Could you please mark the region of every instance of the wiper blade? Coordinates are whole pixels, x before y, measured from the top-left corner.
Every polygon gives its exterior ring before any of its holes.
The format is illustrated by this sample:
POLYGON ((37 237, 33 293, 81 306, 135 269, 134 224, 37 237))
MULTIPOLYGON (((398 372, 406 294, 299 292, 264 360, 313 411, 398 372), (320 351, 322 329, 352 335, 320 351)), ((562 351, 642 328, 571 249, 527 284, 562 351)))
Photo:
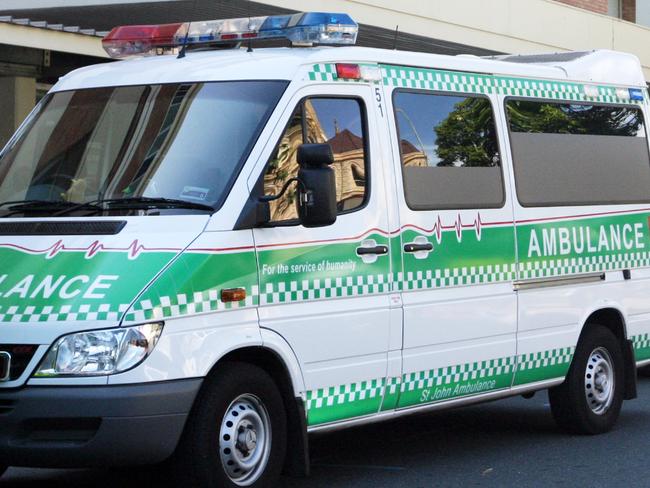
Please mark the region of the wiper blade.
POLYGON ((182 208, 202 210, 211 212, 215 211, 214 207, 208 205, 177 199, 142 197, 123 197, 125 198, 102 199, 76 204, 53 214, 53 216, 57 216, 66 214, 89 207, 98 210, 104 210, 113 207, 140 208, 182 208))
POLYGON ((136 206, 134 207, 145 206, 155 208, 182 208, 202 210, 214 212, 215 208, 209 205, 177 199, 146 197, 128 197, 124 198, 120 198, 105 200, 98 203, 106 203, 110 206, 116 205, 136 206))

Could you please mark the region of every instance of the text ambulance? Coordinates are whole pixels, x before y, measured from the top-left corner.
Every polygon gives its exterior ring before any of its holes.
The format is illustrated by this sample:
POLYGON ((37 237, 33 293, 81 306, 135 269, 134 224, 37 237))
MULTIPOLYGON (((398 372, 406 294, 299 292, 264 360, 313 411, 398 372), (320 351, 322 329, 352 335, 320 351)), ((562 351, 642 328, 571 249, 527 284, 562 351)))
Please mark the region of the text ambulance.
POLYGON ((650 360, 650 165, 647 126, 648 100, 639 60, 627 54, 604 51, 493 58, 453 57, 352 47, 307 47, 354 43, 358 26, 344 14, 309 13, 282 16, 116 28, 103 41, 108 53, 124 61, 80 69, 62 78, 31 114, 0 155, 0 466, 86 466, 169 462, 183 486, 270 486, 282 471, 299 475, 308 472, 308 434, 421 412, 549 389, 553 415, 564 430, 594 434, 611 429, 625 400, 636 396, 636 368, 650 360), (262 49, 252 41, 286 38, 294 47, 262 49))

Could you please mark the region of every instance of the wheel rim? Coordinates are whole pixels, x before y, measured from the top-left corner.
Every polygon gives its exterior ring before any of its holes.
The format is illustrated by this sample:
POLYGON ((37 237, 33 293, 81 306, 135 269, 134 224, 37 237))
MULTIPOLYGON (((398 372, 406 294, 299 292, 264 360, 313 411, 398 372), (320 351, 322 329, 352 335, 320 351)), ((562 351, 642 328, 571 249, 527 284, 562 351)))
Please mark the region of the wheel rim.
POLYGON ((613 401, 615 385, 615 373, 613 363, 610 355, 606 349, 599 347, 592 351, 588 359, 585 375, 585 392, 587 403, 592 412, 598 415, 603 415, 608 411, 613 401))
POLYGON ((221 423, 219 447, 221 461, 226 473, 232 482, 240 486, 248 486, 254 483, 262 474, 268 462, 271 445, 271 429, 269 415, 263 403, 255 396, 251 394, 243 394, 236 398, 229 406, 221 423))

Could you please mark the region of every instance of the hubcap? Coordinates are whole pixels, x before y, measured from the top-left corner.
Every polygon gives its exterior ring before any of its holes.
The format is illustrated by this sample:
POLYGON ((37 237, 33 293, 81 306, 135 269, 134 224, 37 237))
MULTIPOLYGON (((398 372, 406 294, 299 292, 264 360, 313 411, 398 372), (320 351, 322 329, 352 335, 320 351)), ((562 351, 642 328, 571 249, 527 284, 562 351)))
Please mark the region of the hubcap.
POLYGON ((610 355, 605 348, 597 347, 589 356, 585 373, 585 392, 587 403, 592 411, 598 415, 602 415, 607 412, 613 401, 615 385, 614 368, 610 355))
POLYGON ((251 394, 244 394, 236 398, 228 408, 221 424, 219 445, 221 461, 226 473, 232 482, 240 486, 248 486, 254 483, 262 474, 268 462, 271 445, 271 432, 269 415, 261 401, 255 396, 251 394))

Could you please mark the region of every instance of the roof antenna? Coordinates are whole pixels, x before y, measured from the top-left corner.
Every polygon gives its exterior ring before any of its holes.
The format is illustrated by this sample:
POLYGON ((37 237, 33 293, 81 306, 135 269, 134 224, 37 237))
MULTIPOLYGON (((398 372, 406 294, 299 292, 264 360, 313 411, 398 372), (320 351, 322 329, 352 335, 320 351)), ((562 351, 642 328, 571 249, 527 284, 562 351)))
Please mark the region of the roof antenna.
POLYGON ((395 31, 394 33, 394 37, 393 50, 395 50, 397 49, 397 45, 399 29, 399 25, 396 25, 395 31))
POLYGON ((191 26, 191 20, 188 25, 186 33, 184 37, 183 43, 181 49, 178 54, 177 59, 181 59, 185 57, 187 44, 189 33, 191 26))
MULTIPOLYGON (((248 27, 249 33, 251 30, 251 9, 250 11, 251 6, 251 2, 250 0, 247 2, 248 12, 248 16, 249 22, 248 27)), ((249 53, 253 52, 252 45, 252 40, 250 37, 248 40, 247 52, 249 53)))
MULTIPOLYGON (((191 27, 192 20, 188 24, 187 30, 184 37, 183 44, 179 53, 177 57, 177 59, 181 59, 185 57, 188 38, 191 27)), ((194 0, 193 8, 193 12, 196 12, 196 0, 194 0)))

